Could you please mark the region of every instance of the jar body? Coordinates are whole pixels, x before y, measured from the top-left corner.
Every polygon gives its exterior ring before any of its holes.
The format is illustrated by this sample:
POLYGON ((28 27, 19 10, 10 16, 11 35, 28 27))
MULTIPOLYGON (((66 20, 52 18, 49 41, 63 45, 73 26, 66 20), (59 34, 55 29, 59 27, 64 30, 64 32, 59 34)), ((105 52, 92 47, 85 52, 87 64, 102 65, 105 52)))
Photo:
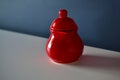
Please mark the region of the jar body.
POLYGON ((79 58, 82 54, 84 46, 82 41, 78 34, 76 33, 78 32, 72 31, 65 32, 63 31, 53 31, 55 32, 51 32, 51 34, 47 42, 46 46, 46 50, 49 57, 54 61, 60 63, 67 63, 75 61, 78 59, 79 59, 79 58))

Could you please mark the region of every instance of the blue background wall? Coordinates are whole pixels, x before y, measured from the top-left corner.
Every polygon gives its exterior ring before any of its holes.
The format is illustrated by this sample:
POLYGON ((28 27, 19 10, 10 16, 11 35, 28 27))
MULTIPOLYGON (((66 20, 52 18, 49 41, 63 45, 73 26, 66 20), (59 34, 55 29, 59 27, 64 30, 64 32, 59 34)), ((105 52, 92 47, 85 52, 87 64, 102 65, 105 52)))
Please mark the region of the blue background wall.
POLYGON ((58 10, 62 8, 64 8, 68 10, 69 12, 69 16, 73 18, 77 24, 79 28, 79 30, 78 32, 85 44, 102 48, 113 50, 120 51, 120 0, 0 0, 0 28, 3 29, 11 30, 19 32, 41 36, 46 37, 48 37, 50 33, 49 32, 49 27, 51 23, 54 18, 58 17, 58 10))

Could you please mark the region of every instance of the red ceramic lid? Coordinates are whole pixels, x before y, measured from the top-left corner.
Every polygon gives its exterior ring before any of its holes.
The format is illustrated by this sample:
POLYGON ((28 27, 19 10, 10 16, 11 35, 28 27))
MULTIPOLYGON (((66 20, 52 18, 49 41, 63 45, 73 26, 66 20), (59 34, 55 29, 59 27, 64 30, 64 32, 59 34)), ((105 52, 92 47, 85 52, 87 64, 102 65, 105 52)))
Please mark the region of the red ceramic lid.
POLYGON ((63 9, 62 8, 59 12, 59 18, 55 19, 52 23, 50 27, 50 30, 54 31, 52 30, 57 31, 75 31, 73 30, 77 31, 77 26, 75 22, 73 21, 74 20, 68 17, 67 16, 67 10, 63 9))

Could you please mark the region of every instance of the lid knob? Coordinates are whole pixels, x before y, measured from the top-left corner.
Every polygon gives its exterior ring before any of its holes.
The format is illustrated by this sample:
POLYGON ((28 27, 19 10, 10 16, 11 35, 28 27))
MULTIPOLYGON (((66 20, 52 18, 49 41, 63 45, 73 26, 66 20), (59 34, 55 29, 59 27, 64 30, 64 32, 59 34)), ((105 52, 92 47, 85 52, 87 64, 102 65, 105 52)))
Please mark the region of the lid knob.
POLYGON ((64 18, 67 17, 67 10, 63 9, 59 10, 59 16, 60 18, 64 18))

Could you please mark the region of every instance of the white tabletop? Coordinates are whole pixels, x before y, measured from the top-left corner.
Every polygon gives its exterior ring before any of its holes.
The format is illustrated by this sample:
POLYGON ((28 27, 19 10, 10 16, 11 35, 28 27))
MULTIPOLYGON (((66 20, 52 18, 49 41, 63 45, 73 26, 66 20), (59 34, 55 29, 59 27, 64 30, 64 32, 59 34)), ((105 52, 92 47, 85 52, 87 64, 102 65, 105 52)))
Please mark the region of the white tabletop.
POLYGON ((46 41, 47 39, 45 38, 28 35, 12 32, 1 30, 0 31, 0 80, 120 80, 120 52, 111 51, 102 49, 85 46, 84 52, 82 57, 76 62, 69 64, 59 64, 51 62, 46 54, 45 47, 46 41))

